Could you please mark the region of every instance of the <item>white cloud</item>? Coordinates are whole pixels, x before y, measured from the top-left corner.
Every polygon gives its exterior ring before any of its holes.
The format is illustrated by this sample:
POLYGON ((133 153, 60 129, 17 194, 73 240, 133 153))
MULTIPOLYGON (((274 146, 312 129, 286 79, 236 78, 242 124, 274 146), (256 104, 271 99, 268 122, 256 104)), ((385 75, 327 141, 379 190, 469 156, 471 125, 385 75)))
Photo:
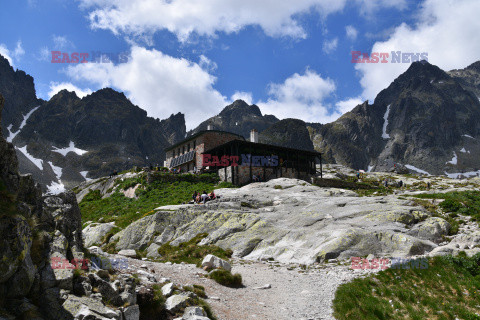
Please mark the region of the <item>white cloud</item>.
POLYGON ((149 115, 163 119, 169 116, 173 113, 180 112, 184 113, 186 117, 187 127, 191 129, 207 118, 216 114, 220 108, 227 104, 227 98, 223 96, 213 88, 216 78, 207 72, 198 64, 182 58, 174 58, 154 49, 150 50, 139 47, 131 47, 131 56, 128 62, 115 65, 111 63, 88 63, 69 66, 66 73, 75 80, 86 80, 100 87, 110 86, 125 93, 131 101, 147 111, 149 115))
POLYGON ((0 54, 8 60, 10 65, 13 67, 14 66, 12 56, 11 58, 11 54, 9 50, 4 43, 0 44, 0 54))
POLYGON ((25 52, 22 46, 22 41, 20 40, 18 41, 17 42, 16 47, 13 54, 16 60, 19 60, 25 53, 25 52))
POLYGON ((338 38, 335 38, 331 40, 325 40, 322 47, 323 51, 327 54, 329 54, 335 51, 338 45, 338 38))
MULTIPOLYGON (((480 19, 477 18, 480 11, 480 2, 476 0, 459 0, 454 2, 446 1, 427 0, 422 4, 417 23, 413 27, 404 23, 395 28, 389 39, 383 42, 377 42, 373 45, 372 52, 387 52, 396 51, 420 53, 427 52, 429 62, 445 70, 465 67, 479 59, 478 52, 480 52, 480 19)), ((364 90, 361 96, 365 99, 373 99, 381 90, 385 88, 399 75, 410 66, 406 63, 380 63, 376 64, 358 64, 354 67, 363 74, 360 82, 364 90)))
POLYGON ((175 34, 180 41, 185 41, 194 33, 204 36, 214 36, 217 32, 234 33, 249 25, 257 25, 268 35, 273 37, 286 36, 297 38, 306 38, 306 32, 297 20, 299 15, 313 11, 318 13, 323 17, 343 9, 347 0, 304 0, 288 1, 266 0, 261 1, 253 0, 202 0, 172 0, 168 1, 148 0, 80 0, 82 7, 90 10, 89 17, 92 27, 110 30, 116 34, 120 33, 135 34, 151 33, 165 29, 175 34))
POLYGON ((307 69, 303 75, 296 73, 280 84, 271 84, 269 87, 269 94, 271 97, 265 102, 261 101, 257 103, 264 114, 273 114, 281 119, 288 118, 299 118, 305 121, 312 122, 319 122, 323 123, 330 122, 338 118, 341 115, 336 111, 332 113, 328 111, 328 105, 324 105, 324 99, 330 95, 335 91, 336 87, 333 81, 328 78, 324 79, 314 71, 307 69))
POLYGON ((353 41, 356 40, 357 36, 358 36, 358 32, 355 27, 349 25, 345 27, 346 33, 347 38, 348 38, 353 41))
POLYGON ((381 8, 394 8, 399 10, 403 10, 407 8, 407 0, 355 0, 358 5, 359 5, 360 9, 360 13, 363 15, 370 16, 381 8))
POLYGON ((357 98, 349 98, 345 100, 340 101, 335 104, 337 108, 337 110, 343 114, 348 112, 358 105, 363 103, 364 101, 359 97, 355 97, 357 98))
POLYGON ((65 36, 60 36, 54 35, 52 36, 55 49, 56 50, 63 50, 69 48, 74 48, 75 46, 72 41, 68 40, 69 39, 65 36))
POLYGON ((217 64, 205 56, 204 55, 200 55, 200 57, 199 64, 201 68, 208 72, 212 72, 216 70, 218 66, 217 65, 217 64))
POLYGON ((244 92, 236 91, 231 97, 231 102, 232 102, 239 99, 244 101, 248 104, 251 105, 253 100, 252 93, 250 92, 244 92))
POLYGON ((50 90, 48 94, 49 99, 62 90, 65 89, 69 91, 74 91, 78 97, 82 98, 87 95, 92 93, 92 90, 88 89, 81 89, 71 83, 67 82, 57 83, 59 82, 50 82, 50 90))
POLYGON ((38 60, 43 61, 50 61, 51 59, 51 52, 48 48, 48 47, 45 46, 41 48, 39 52, 39 56, 38 60))
POLYGON ((0 44, 0 54, 8 60, 10 65, 15 68, 15 62, 18 62, 25 53, 25 52, 22 46, 22 41, 18 39, 15 49, 12 51, 8 49, 8 48, 5 44, 1 43, 0 44))

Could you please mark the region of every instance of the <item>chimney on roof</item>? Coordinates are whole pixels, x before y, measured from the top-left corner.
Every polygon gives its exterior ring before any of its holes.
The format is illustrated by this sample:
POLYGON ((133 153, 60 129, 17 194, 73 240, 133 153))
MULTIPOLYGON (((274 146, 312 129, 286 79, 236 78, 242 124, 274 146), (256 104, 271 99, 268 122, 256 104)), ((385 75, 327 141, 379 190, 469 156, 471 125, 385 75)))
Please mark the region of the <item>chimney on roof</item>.
POLYGON ((258 143, 258 131, 256 129, 252 129, 250 133, 250 142, 258 143))
POLYGON ((210 123, 207 127, 207 130, 212 130, 213 129, 211 124, 210 123))

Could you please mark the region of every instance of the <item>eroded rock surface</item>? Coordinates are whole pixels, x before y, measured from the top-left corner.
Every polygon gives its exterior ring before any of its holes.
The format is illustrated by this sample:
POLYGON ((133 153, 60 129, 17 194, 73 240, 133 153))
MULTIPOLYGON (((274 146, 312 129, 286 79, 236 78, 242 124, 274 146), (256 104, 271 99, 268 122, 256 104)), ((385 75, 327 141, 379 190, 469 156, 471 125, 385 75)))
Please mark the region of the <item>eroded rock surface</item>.
POLYGON ((360 197, 353 191, 330 188, 319 188, 301 180, 281 178, 264 183, 254 183, 238 189, 220 189, 215 192, 221 196, 220 200, 209 202, 204 206, 181 205, 161 207, 153 214, 135 222, 112 238, 118 249, 144 249, 170 241, 173 246, 186 241, 201 233, 210 234, 199 244, 213 244, 233 250, 235 256, 256 260, 274 259, 286 263, 291 262, 308 264, 326 259, 343 258, 373 254, 377 256, 404 256, 425 254, 436 248, 443 235, 448 233, 449 225, 441 218, 431 218, 431 213, 407 199, 400 199, 395 195, 372 197, 360 197))

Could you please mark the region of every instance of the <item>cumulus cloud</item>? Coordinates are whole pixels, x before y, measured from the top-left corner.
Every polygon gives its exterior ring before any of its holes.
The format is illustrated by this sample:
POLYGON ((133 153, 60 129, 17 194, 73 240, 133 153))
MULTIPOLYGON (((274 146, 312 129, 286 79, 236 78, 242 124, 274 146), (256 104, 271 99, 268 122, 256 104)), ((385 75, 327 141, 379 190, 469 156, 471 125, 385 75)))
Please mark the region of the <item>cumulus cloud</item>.
POLYGON ((273 83, 269 85, 269 94, 271 97, 265 102, 261 101, 257 103, 263 113, 275 115, 281 119, 288 118, 299 118, 305 121, 326 123, 336 119, 341 115, 337 111, 329 112, 329 106, 324 103, 325 98, 329 97, 336 89, 335 83, 329 78, 324 79, 319 74, 312 70, 307 69, 303 75, 296 73, 288 78, 282 83, 277 84, 273 83))
POLYGON ((48 93, 48 97, 49 99, 62 90, 65 89, 69 91, 74 91, 78 97, 83 98, 83 97, 92 93, 92 90, 88 89, 89 88, 83 89, 82 89, 76 86, 69 82, 60 82, 62 83, 54 82, 50 82, 50 90, 48 93))
POLYGON ((0 44, 0 53, 3 57, 7 59, 9 63, 12 67, 14 66, 10 51, 4 43, 0 44))
POLYGON ((206 0, 202 1, 192 0, 174 0, 168 1, 146 0, 79 0, 82 7, 90 11, 89 16, 92 28, 108 29, 115 33, 142 34, 165 29, 175 34, 179 40, 185 41, 194 33, 204 36, 213 36, 218 32, 232 33, 237 32, 246 26, 253 25, 259 26, 267 35, 275 37, 282 36, 287 36, 295 38, 306 38, 306 32, 299 22, 298 16, 305 13, 316 12, 323 17, 343 9, 347 0, 304 0, 288 1, 266 0, 262 1, 252 0, 206 0))
POLYGON ((357 36, 358 36, 358 32, 355 27, 349 25, 345 27, 346 33, 347 38, 348 38, 353 41, 356 40, 357 36))
POLYGON ((13 51, 8 49, 8 48, 5 44, 1 43, 0 44, 0 54, 8 60, 10 65, 13 67, 15 66, 15 62, 18 62, 25 53, 25 52, 22 46, 22 41, 20 40, 18 41, 17 41, 15 49, 13 51))
POLYGON ((111 63, 86 63, 68 67, 66 72, 73 80, 86 80, 99 87, 112 87, 125 93, 131 101, 147 111, 149 115, 163 119, 174 113, 181 112, 185 114, 188 129, 194 127, 207 118, 216 114, 220 108, 227 104, 228 99, 213 88, 216 78, 203 69, 200 65, 182 58, 174 58, 154 49, 150 50, 139 47, 131 47, 131 58, 127 62, 115 65, 111 63))
POLYGON ((363 103, 363 101, 360 97, 356 97, 354 98, 348 98, 348 99, 337 102, 335 105, 336 106, 338 111, 343 114, 348 112, 358 105, 363 103))
POLYGON ((335 51, 338 45, 338 38, 336 38, 329 40, 325 40, 322 47, 323 51, 327 54, 329 54, 335 51))
POLYGON ((246 103, 250 105, 253 103, 253 99, 252 94, 251 92, 246 92, 236 91, 231 97, 231 102, 232 102, 236 100, 242 100, 246 102, 246 103))
MULTIPOLYGON (((476 0, 459 0, 454 2, 446 1, 427 0, 423 3, 418 16, 418 20, 414 26, 410 26, 404 23, 394 29, 393 33, 385 42, 376 42, 370 52, 386 52, 390 54, 394 51, 411 52, 418 53, 427 52, 429 62, 445 70, 449 70, 457 68, 463 68, 478 60, 478 52, 480 52, 480 19, 477 18, 480 11, 480 2, 476 0)), ((363 89, 362 98, 367 99, 373 99, 380 91, 388 86, 392 81, 410 66, 406 63, 380 63, 376 64, 358 64, 354 67, 362 74, 360 82, 363 89)))

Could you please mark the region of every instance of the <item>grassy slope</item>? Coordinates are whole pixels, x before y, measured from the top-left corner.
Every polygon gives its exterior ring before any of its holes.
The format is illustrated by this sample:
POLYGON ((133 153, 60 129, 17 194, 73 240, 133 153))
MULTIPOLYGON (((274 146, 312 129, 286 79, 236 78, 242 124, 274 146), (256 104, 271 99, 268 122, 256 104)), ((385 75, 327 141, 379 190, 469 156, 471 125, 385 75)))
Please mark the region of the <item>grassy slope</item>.
POLYGON ((430 260, 428 269, 388 269, 367 277, 356 279, 349 283, 340 286, 333 301, 334 315, 337 319, 422 319, 480 319, 480 267, 480 254, 471 258, 461 255, 457 257, 436 257, 430 260))
POLYGON ((155 208, 166 205, 175 205, 184 203, 190 201, 194 191, 200 192, 204 191, 211 192, 213 189, 221 187, 229 187, 229 185, 224 183, 219 185, 211 182, 193 182, 181 181, 167 182, 157 181, 147 186, 143 177, 139 178, 130 178, 120 182, 114 194, 108 198, 102 199, 99 191, 91 192, 83 199, 80 205, 82 216, 82 221, 97 221, 102 217, 104 222, 115 221, 117 226, 123 228, 127 226, 131 223, 149 214, 153 213, 155 208), (138 199, 132 199, 124 196, 123 191, 138 184, 139 182, 142 186, 137 189, 138 199))

